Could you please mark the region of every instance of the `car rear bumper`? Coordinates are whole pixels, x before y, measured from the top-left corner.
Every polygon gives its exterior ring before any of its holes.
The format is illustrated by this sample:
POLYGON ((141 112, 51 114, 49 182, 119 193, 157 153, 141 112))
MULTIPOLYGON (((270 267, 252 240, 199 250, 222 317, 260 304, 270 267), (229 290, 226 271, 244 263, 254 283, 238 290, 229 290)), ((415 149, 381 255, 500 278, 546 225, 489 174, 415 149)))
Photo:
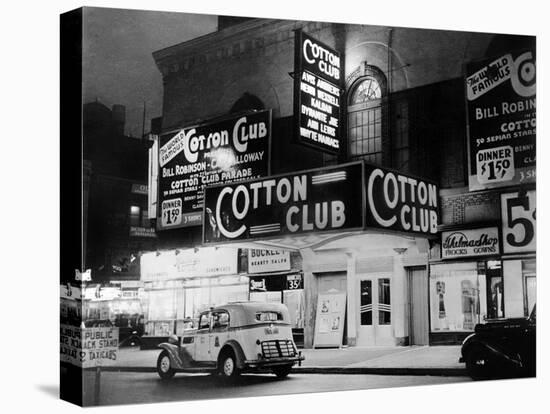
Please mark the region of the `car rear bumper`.
POLYGON ((298 363, 300 365, 305 358, 301 355, 301 351, 296 357, 267 358, 262 358, 255 360, 245 360, 244 365, 249 368, 265 368, 274 366, 287 365, 298 363))

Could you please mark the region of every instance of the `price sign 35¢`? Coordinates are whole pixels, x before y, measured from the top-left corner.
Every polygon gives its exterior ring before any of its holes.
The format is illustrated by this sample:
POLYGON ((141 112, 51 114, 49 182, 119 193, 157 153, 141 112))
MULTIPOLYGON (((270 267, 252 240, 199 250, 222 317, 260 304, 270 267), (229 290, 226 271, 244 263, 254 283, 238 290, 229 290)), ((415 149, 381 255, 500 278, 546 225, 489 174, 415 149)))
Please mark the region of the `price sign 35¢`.
POLYGON ((501 146, 503 147, 492 148, 478 151, 476 155, 477 159, 477 177, 480 184, 485 184, 498 182, 509 181, 513 179, 515 174, 513 148, 510 146, 501 146))

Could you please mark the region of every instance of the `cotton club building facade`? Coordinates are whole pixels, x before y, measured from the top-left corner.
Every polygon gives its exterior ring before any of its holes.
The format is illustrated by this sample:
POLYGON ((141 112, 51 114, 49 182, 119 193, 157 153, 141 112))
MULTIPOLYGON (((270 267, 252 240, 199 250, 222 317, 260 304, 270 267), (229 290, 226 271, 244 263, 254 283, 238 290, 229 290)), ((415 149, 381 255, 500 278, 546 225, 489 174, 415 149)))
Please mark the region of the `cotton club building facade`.
MULTIPOLYGON (((152 152, 151 178, 159 185, 152 194, 160 251, 150 253, 152 264, 157 256, 185 250, 208 252, 206 261, 225 263, 229 251, 232 265, 214 270, 217 280, 233 278, 226 288, 209 280, 210 293, 191 297, 185 291, 202 284, 205 273, 182 273, 162 288, 175 290, 176 301, 173 330, 177 334, 178 318, 194 317, 188 314, 229 299, 279 301, 288 305, 295 324, 294 333, 301 336, 305 347, 410 345, 458 341, 460 337, 432 329, 442 288, 430 279, 430 268, 444 269, 449 263, 441 254, 442 235, 461 226, 466 230, 496 223, 456 221, 448 197, 470 197, 467 185, 467 119, 464 107, 464 63, 484 58, 510 39, 488 34, 262 19, 248 19, 199 38, 153 53, 164 82, 162 131, 152 152)), ((159 288, 154 276, 142 275, 152 292, 159 288)), ((487 249, 481 258, 500 259, 500 251, 487 249)), ((460 287, 446 294, 461 295, 460 287)), ((463 258, 450 264, 459 266, 463 258)))

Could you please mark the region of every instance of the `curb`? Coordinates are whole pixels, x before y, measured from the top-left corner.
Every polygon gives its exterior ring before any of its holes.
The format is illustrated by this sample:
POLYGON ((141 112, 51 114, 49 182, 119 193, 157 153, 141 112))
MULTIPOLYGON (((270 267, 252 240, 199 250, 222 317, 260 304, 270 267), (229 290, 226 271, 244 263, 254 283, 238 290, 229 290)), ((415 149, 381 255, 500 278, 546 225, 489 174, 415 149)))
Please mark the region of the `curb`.
MULTIPOLYGON (((350 375, 391 375, 430 376, 467 376, 467 371, 463 368, 413 368, 391 367, 384 368, 372 367, 294 367, 291 373, 298 374, 317 374, 350 375)), ((141 367, 105 366, 100 369, 104 372, 129 372, 156 373, 156 367, 141 367)))
POLYGON ((294 367, 291 373, 302 374, 341 374, 350 375, 354 374, 371 375, 399 375, 422 376, 468 376, 467 372, 465 368, 416 368, 388 367, 384 368, 380 367, 294 367))

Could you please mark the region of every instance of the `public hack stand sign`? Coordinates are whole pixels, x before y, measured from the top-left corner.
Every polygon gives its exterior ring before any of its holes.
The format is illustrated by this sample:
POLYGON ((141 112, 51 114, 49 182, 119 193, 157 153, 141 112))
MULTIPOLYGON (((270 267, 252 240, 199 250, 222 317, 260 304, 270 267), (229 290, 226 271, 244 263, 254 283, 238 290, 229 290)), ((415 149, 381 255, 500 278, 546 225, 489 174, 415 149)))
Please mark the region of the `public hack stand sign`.
POLYGON ((82 328, 65 324, 61 324, 60 329, 60 348, 61 360, 82 368, 89 368, 113 365, 117 359, 119 335, 119 327, 104 327, 82 328))
POLYGON ((203 210, 204 187, 208 185, 241 181, 269 175, 271 127, 271 110, 262 110, 248 113, 179 130, 161 135, 159 145, 159 178, 158 201, 160 216, 157 222, 157 229, 161 230, 201 225, 203 210))
POLYGON ((339 52, 297 29, 295 36, 294 81, 294 137, 297 142, 328 153, 339 154, 342 145, 341 134, 341 100, 343 80, 343 63, 339 52))

